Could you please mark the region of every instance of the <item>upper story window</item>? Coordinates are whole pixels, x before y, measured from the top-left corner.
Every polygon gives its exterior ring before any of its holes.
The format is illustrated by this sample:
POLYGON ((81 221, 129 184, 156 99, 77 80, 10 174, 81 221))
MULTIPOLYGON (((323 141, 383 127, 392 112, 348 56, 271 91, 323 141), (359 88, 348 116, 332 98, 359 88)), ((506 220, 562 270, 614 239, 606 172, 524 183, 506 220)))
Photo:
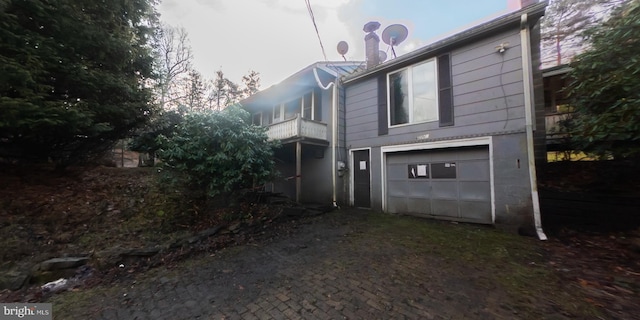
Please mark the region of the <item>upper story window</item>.
POLYGON ((283 104, 279 104, 279 105, 274 106, 273 110, 272 115, 273 122, 271 123, 276 123, 282 121, 284 116, 284 106, 283 104))
POLYGON ((272 123, 276 123, 294 118, 298 115, 305 119, 320 121, 320 96, 318 91, 311 91, 297 98, 275 106, 274 107, 271 113, 272 117, 271 116, 272 123))
POLYGON ((389 116, 389 126, 435 121, 439 120, 438 97, 438 82, 435 59, 431 59, 426 61, 389 74, 387 76, 389 116))
POLYGON ((302 116, 304 119, 308 119, 313 120, 314 118, 314 109, 318 107, 314 107, 314 101, 313 96, 317 93, 312 91, 312 92, 305 94, 302 99, 302 116))

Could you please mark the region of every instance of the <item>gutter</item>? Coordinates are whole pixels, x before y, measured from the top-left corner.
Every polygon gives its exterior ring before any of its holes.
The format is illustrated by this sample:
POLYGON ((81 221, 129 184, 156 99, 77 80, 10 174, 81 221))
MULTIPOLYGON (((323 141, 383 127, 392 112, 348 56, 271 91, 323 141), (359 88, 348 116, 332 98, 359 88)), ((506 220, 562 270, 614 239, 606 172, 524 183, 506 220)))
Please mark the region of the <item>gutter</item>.
POLYGON ((535 163, 533 131, 534 123, 534 113, 533 108, 535 104, 534 100, 533 85, 533 72, 530 51, 530 32, 528 24, 528 14, 524 12, 521 16, 521 32, 520 30, 521 41, 524 93, 525 115, 525 127, 527 144, 528 162, 529 174, 531 190, 531 195, 533 207, 534 225, 539 240, 547 240, 547 237, 542 228, 541 216, 535 163))

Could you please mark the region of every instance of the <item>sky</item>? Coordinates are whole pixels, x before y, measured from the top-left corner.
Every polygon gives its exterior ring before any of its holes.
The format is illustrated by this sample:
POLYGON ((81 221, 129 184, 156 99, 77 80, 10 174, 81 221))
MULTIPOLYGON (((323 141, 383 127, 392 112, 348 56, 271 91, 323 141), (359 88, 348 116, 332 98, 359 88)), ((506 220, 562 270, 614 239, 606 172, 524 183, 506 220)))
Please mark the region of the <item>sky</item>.
MULTIPOLYGON (((175 27, 183 27, 187 31, 194 56, 193 66, 206 78, 213 79, 217 70, 222 70, 227 78, 241 85, 241 77, 253 69, 261 74, 261 90, 281 81, 298 71, 316 62, 325 60, 311 19, 304 0, 162 0, 158 8, 162 22, 175 27)), ((337 53, 336 46, 339 41, 346 41, 350 47, 345 57, 351 61, 364 61, 364 37, 363 26, 370 21, 377 21, 382 25, 377 32, 380 36, 384 28, 392 24, 404 24, 409 30, 407 39, 396 47, 396 53, 400 55, 417 49, 445 36, 516 9, 517 0, 315 0, 309 0, 328 61, 337 61, 344 59, 337 53)), ((387 45, 381 42, 380 50, 388 50, 387 45)))

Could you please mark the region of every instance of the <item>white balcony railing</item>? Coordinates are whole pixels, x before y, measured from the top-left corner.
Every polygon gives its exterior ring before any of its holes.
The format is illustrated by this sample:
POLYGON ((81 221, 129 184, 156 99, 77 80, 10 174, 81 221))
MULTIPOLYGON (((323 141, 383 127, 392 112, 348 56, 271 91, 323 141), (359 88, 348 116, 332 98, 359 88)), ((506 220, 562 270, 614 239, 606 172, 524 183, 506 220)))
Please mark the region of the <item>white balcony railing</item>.
POLYGON ((270 140, 282 140, 292 138, 309 138, 327 141, 327 125, 316 121, 304 119, 297 115, 295 118, 286 120, 281 122, 270 125, 268 128, 267 134, 270 140))

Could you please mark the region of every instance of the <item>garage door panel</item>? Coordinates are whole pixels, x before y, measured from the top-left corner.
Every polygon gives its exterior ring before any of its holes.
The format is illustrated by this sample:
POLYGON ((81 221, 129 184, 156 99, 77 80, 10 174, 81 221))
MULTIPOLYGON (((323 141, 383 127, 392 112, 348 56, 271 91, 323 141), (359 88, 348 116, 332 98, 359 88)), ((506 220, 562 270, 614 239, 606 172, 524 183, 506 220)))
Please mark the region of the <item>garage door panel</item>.
POLYGON ((491 196, 490 187, 484 182, 479 181, 475 182, 468 182, 459 182, 459 199, 464 200, 475 200, 489 202, 491 201, 491 196))
POLYGON ((407 193, 406 193, 408 197, 417 198, 428 198, 432 197, 431 190, 431 185, 429 181, 420 179, 416 179, 414 180, 410 180, 407 185, 408 187, 407 193))
POLYGON ((405 164, 390 164, 392 165, 388 165, 387 174, 389 178, 389 180, 400 180, 405 181, 407 178, 407 165, 405 164))
POLYGON ((481 223, 489 223, 492 221, 491 212, 491 207, 490 203, 486 202, 478 201, 458 201, 460 218, 468 220, 472 220, 481 223))
POLYGON ((391 152, 385 154, 386 164, 386 209, 392 213, 407 213, 422 216, 434 216, 456 220, 472 221, 482 223, 492 223, 491 206, 491 196, 489 154, 488 146, 440 149, 391 152), (417 170, 417 165, 426 165, 428 175, 411 175, 411 169, 417 170), (439 171, 435 173, 434 164, 439 171), (445 175, 443 170, 448 170, 445 175))
POLYGON ((458 199, 458 189, 456 181, 442 181, 432 180, 432 198, 439 199, 458 199))
POLYGON ((407 206, 406 202, 404 197, 399 197, 389 196, 388 211, 391 213, 402 213, 409 212, 407 206))
POLYGON ((394 155, 387 158, 387 164, 390 165, 399 165, 397 164, 403 165, 407 163, 408 161, 407 157, 409 157, 405 154, 394 154, 394 155))
POLYGON ((428 154, 422 153, 411 153, 413 154, 408 154, 406 158, 407 163, 412 163, 431 162, 432 160, 432 156, 428 154))
POLYGON ((432 214, 438 216, 454 217, 458 217, 458 200, 450 200, 432 199, 431 203, 432 205, 432 214))
POLYGON ((423 198, 407 198, 407 212, 422 215, 430 215, 431 213, 431 202, 429 199, 423 198))
POLYGON ((392 180, 387 182, 389 196, 398 197, 405 197, 409 191, 409 189, 406 181, 402 181, 392 180))
POLYGON ((466 181, 485 181, 485 182, 490 180, 490 172, 487 160, 482 161, 474 160, 472 161, 462 161, 457 163, 458 171, 458 179, 466 181))
POLYGON ((487 160, 489 159, 488 148, 465 148, 459 152, 455 152, 455 156, 454 159, 462 161, 463 159, 464 161, 471 160, 487 160))

